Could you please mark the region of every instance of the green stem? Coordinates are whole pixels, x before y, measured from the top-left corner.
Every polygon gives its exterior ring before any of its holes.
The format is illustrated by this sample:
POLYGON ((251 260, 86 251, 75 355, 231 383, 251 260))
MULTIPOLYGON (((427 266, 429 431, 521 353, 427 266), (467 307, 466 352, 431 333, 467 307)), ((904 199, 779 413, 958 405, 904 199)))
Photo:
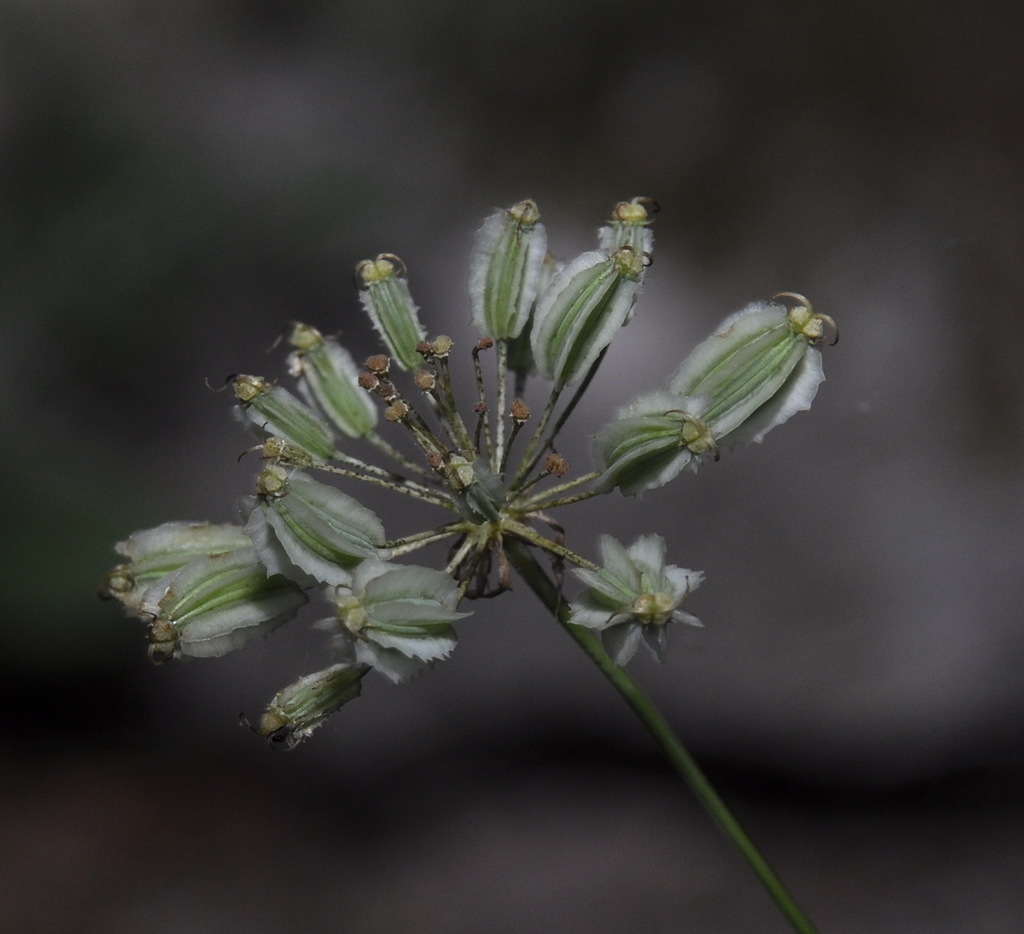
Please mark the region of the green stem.
POLYGON ((524 543, 509 539, 505 543, 506 554, 523 579, 611 683, 651 734, 680 776, 748 863, 795 932, 799 934, 816 934, 816 930, 715 790, 661 713, 630 676, 607 655, 599 638, 588 630, 570 622, 570 611, 559 590, 524 543))

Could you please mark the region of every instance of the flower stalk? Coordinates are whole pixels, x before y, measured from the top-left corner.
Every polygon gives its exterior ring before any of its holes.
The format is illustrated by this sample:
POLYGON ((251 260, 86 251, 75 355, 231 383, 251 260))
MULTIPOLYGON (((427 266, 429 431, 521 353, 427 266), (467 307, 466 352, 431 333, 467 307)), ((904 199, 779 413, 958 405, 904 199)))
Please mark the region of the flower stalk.
POLYGON ((507 556, 520 576, 628 705, 661 749, 672 766, 722 831, 739 851, 795 932, 799 934, 816 934, 816 930, 770 865, 719 795, 663 715, 627 672, 613 662, 597 637, 586 629, 571 622, 572 614, 560 591, 551 580, 530 551, 517 542, 510 542, 506 547, 507 556))

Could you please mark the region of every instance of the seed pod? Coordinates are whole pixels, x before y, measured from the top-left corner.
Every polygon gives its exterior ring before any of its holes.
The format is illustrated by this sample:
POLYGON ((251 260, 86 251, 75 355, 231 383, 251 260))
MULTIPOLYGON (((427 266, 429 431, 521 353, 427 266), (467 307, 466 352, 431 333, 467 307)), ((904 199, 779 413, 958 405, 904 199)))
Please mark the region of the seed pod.
POLYGON ((177 521, 165 523, 152 529, 138 531, 115 546, 117 552, 129 559, 128 563, 119 565, 106 575, 102 595, 120 601, 129 613, 137 613, 142 595, 156 581, 200 557, 230 551, 249 546, 249 542, 242 528, 236 525, 177 521))
POLYGON ((375 513, 336 488, 315 481, 301 471, 288 472, 278 464, 264 469, 257 482, 259 497, 248 505, 251 509, 245 529, 264 564, 271 573, 281 573, 307 584, 314 580, 331 584, 347 583, 350 570, 367 558, 384 556, 385 529, 375 513))
POLYGON ((439 659, 447 657, 456 645, 456 634, 452 622, 467 615, 456 610, 461 595, 457 584, 450 575, 438 570, 416 566, 390 566, 370 561, 355 569, 349 585, 336 588, 337 617, 322 621, 319 625, 336 633, 335 645, 343 657, 350 657, 356 662, 371 665, 394 682, 406 680, 439 659))
POLYGON ((618 486, 624 495, 635 495, 664 485, 685 469, 696 470, 699 455, 715 452, 714 441, 700 417, 689 411, 692 401, 662 390, 646 394, 619 411, 615 419, 604 427, 595 438, 593 448, 596 467, 602 474, 598 482, 598 489, 609 490, 618 486))
POLYGON ((315 729, 344 704, 360 695, 362 678, 369 670, 368 666, 342 663, 302 677, 276 694, 254 731, 283 748, 291 749, 310 736, 315 729))
POLYGON ((705 398, 702 417, 712 430, 719 445, 730 445, 743 440, 760 440, 769 429, 784 421, 795 412, 808 407, 823 376, 813 381, 812 374, 821 370, 818 351, 809 349, 810 344, 819 341, 822 335, 822 322, 829 319, 815 313, 805 298, 786 293, 769 302, 754 303, 726 319, 713 335, 696 348, 669 381, 669 390, 684 396, 705 398), (728 441, 728 436, 742 425, 760 408, 774 399, 777 407, 781 401, 787 401, 779 410, 784 416, 772 421, 760 430, 756 439, 743 436, 728 441), (789 384, 786 400, 775 399, 808 352, 815 361, 807 367, 807 378, 799 384, 800 393, 793 394, 794 384, 789 384))
POLYGON ((316 328, 300 323, 294 326, 289 340, 296 351, 290 356, 291 373, 300 380, 300 384, 316 402, 335 427, 348 437, 363 437, 375 427, 377 420, 377 410, 368 394, 358 383, 359 369, 349 352, 335 339, 324 337, 316 328))
POLYGON ((270 383, 258 376, 238 375, 232 381, 233 389, 240 403, 237 411, 241 420, 262 435, 271 435, 285 439, 305 451, 317 462, 322 463, 331 458, 336 448, 334 436, 329 426, 324 422, 303 402, 284 388, 270 383))
POLYGON ((356 276, 360 289, 360 299, 373 324, 399 366, 406 370, 415 370, 423 361, 415 348, 425 337, 425 332, 418 318, 418 309, 413 300, 407 284, 405 268, 401 260, 392 254, 380 254, 375 259, 361 262, 356 268, 356 276))
POLYGON ((149 630, 151 660, 158 663, 179 656, 203 657, 220 656, 275 628, 294 616, 308 599, 297 584, 279 575, 268 576, 251 546, 229 552, 201 557, 157 581, 142 598, 140 612, 153 618, 149 630))
POLYGON ((611 253, 623 246, 629 246, 639 255, 651 256, 653 249, 653 233, 649 226, 653 219, 653 214, 657 212, 657 204, 651 198, 637 197, 628 202, 620 202, 613 210, 612 217, 606 226, 601 227, 598 232, 599 243, 602 250, 611 253))
POLYGON ((561 269, 537 303, 531 337, 533 354, 539 374, 559 385, 565 385, 581 379, 629 318, 639 293, 644 258, 629 246, 623 246, 609 256, 601 250, 584 253, 561 269))
POLYGON ((489 216, 476 236, 470 267, 469 285, 474 325, 482 334, 500 339, 517 337, 527 322, 531 308, 537 296, 546 249, 546 233, 535 203, 531 200, 525 200, 506 210, 500 210, 489 216))
POLYGON ((599 570, 575 569, 574 573, 588 588, 572 604, 572 623, 600 632, 606 650, 617 665, 625 665, 644 641, 660 661, 664 661, 667 644, 665 628, 671 621, 701 626, 696 617, 680 608, 683 601, 703 580, 704 573, 666 564, 666 547, 664 539, 657 535, 641 536, 627 549, 611 536, 603 535, 598 539, 604 565, 599 570))
POLYGON ((799 411, 809 408, 823 377, 820 352, 810 344, 820 340, 827 317, 814 313, 806 299, 786 292, 770 302, 753 304, 727 319, 710 338, 695 349, 670 380, 669 389, 645 394, 621 411, 595 438, 594 457, 602 476, 598 486, 607 489, 617 486, 628 496, 661 486, 686 469, 695 470, 701 459, 717 455, 720 448, 761 441, 768 432, 799 411))

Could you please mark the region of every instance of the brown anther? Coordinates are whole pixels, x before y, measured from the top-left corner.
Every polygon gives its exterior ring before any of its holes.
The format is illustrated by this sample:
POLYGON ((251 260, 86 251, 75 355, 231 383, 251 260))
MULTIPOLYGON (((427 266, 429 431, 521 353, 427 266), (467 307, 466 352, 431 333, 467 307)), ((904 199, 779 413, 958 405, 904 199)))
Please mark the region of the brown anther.
POLYGON ((478 340, 475 346, 475 351, 480 351, 490 349, 494 344, 493 338, 486 336, 478 340))
POLYGON ((360 387, 369 391, 375 391, 380 382, 380 380, 372 373, 364 371, 359 374, 357 381, 360 387))
POLYGON ((389 404, 395 401, 398 397, 398 391, 394 384, 389 381, 385 380, 380 382, 375 390, 376 394, 389 404))
POLYGON ((427 455, 427 462, 429 467, 434 470, 440 470, 443 465, 443 459, 439 453, 435 452, 429 452, 427 455))
POLYGON ((422 340, 417 343, 415 348, 416 352, 426 359, 433 357, 433 348, 429 341, 422 340))
POLYGON ((432 342, 432 350, 435 357, 444 357, 448 355, 454 345, 454 341, 448 335, 440 335, 432 342))
POLYGON ((409 413, 409 406, 399 399, 387 407, 384 411, 384 416, 387 421, 394 422, 402 421, 409 413))
POLYGON ((436 382, 436 377, 427 370, 421 369, 416 371, 413 377, 415 383, 418 388, 425 392, 430 392, 435 388, 436 382))
POLYGON ((510 414, 517 424, 521 425, 530 418, 531 413, 529 407, 520 399, 516 399, 512 404, 510 410, 510 414))
POLYGON ((369 357, 365 362, 366 369, 380 377, 388 375, 390 368, 390 358, 386 355, 381 354, 369 357))
POLYGON ((545 457, 545 471, 550 474, 556 477, 562 477, 569 471, 569 463, 561 454, 551 453, 545 457))
POLYGON ((477 403, 473 407, 473 411, 478 414, 482 414, 488 411, 488 404, 485 400, 477 403))

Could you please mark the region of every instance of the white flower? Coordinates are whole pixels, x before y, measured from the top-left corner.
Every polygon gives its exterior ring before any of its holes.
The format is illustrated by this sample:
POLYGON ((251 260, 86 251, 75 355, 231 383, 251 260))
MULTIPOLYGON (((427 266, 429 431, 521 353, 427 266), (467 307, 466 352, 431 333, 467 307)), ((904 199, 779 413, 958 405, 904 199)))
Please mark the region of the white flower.
POLYGON ((611 536, 603 535, 598 539, 604 566, 599 570, 576 569, 575 573, 588 587, 572 605, 572 623, 600 632, 606 650, 617 665, 624 665, 633 657, 642 639, 660 660, 664 660, 666 645, 665 627, 671 621, 702 625, 695 616, 679 608, 683 600, 703 579, 703 573, 665 564, 665 540, 659 535, 642 536, 628 549, 611 536))

